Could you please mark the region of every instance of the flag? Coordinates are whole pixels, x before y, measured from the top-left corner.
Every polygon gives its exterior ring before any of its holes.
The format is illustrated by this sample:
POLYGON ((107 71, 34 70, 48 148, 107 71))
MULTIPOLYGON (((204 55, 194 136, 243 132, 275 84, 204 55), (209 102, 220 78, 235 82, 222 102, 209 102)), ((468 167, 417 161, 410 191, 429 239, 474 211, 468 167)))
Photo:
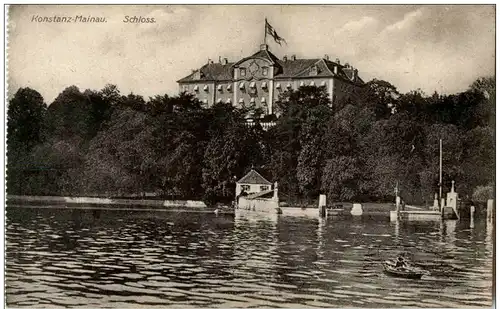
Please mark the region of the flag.
POLYGON ((284 39, 278 35, 274 28, 268 23, 267 18, 265 21, 265 33, 271 35, 274 39, 280 46, 283 41, 286 45, 286 43, 285 39, 284 39))

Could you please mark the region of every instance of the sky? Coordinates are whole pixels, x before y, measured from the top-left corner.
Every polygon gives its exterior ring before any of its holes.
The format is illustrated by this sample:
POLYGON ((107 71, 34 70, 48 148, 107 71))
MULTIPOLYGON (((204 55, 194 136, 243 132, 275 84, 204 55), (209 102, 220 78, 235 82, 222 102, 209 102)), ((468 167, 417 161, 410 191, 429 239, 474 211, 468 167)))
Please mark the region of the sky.
POLYGON ((40 92, 49 105, 66 86, 77 85, 81 91, 88 89, 100 90, 107 84, 116 84, 123 94, 134 93, 147 97, 159 94, 178 94, 177 81, 203 65, 210 59, 217 61, 221 57, 235 62, 258 51, 264 37, 264 21, 265 17, 287 43, 281 46, 269 40, 270 51, 278 57, 295 55, 299 58, 319 58, 328 55, 332 60, 339 58, 342 63, 347 62, 358 69, 360 77, 367 81, 376 78, 391 82, 401 93, 419 89, 428 94, 437 93, 448 94, 464 91, 477 77, 495 75, 495 7, 491 5, 447 5, 435 6, 413 5, 152 5, 148 6, 90 5, 81 6, 69 5, 18 5, 9 7, 7 49, 8 91, 10 96, 21 87, 29 87, 40 92), (56 23, 33 21, 41 17, 81 16, 106 17, 106 23, 56 23), (124 23, 126 15, 155 19, 155 23, 124 23))

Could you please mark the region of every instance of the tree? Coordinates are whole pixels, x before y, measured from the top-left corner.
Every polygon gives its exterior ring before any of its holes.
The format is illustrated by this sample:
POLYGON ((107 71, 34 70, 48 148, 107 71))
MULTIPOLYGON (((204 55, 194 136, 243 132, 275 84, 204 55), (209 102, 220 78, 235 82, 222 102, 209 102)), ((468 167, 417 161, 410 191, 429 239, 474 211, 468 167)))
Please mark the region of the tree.
POLYGON ((358 98, 357 103, 361 106, 370 108, 378 119, 386 119, 393 113, 399 110, 398 101, 400 95, 395 86, 384 80, 373 79, 357 90, 358 94, 355 96, 358 98))
POLYGON ((205 200, 209 203, 213 203, 217 199, 234 200, 235 181, 237 177, 246 173, 251 166, 260 166, 263 162, 263 149, 261 144, 262 130, 259 126, 249 127, 245 125, 245 116, 249 110, 239 110, 227 104, 222 103, 215 105, 208 110, 210 122, 210 139, 206 147, 204 154, 202 175, 205 200))
POLYGON ((37 91, 30 88, 20 88, 9 102, 7 116, 7 142, 8 150, 14 151, 21 150, 28 151, 33 147, 42 141, 43 122, 47 108, 42 96, 37 91))
POLYGON ((269 132, 274 135, 271 158, 271 167, 274 177, 280 184, 280 191, 291 196, 313 197, 319 193, 322 164, 322 155, 320 150, 325 123, 332 113, 331 107, 332 103, 324 87, 304 86, 295 91, 288 91, 280 95, 277 105, 277 111, 280 115, 276 127, 269 132))
POLYGON ((30 171, 30 151, 39 144, 43 142, 44 119, 47 108, 41 95, 36 91, 30 88, 20 88, 9 102, 7 115, 7 192, 10 194, 18 193, 19 194, 26 192, 26 188, 30 171))
POLYGON ((88 194, 113 192, 115 194, 141 194, 153 188, 149 187, 151 175, 155 169, 156 159, 153 147, 151 118, 147 114, 128 107, 120 107, 113 112, 112 119, 107 128, 99 133, 90 143, 88 152, 85 157, 85 165, 82 184, 85 186, 81 189, 88 194))

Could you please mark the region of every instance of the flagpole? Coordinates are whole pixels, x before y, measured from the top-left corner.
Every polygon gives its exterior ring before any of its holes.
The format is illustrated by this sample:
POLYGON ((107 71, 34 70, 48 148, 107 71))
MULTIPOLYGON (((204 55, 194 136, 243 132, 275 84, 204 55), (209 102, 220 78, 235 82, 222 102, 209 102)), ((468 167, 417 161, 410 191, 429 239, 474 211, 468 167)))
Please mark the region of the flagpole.
POLYGON ((265 18, 265 22, 264 33, 264 45, 268 44, 266 43, 267 39, 267 18, 265 18))

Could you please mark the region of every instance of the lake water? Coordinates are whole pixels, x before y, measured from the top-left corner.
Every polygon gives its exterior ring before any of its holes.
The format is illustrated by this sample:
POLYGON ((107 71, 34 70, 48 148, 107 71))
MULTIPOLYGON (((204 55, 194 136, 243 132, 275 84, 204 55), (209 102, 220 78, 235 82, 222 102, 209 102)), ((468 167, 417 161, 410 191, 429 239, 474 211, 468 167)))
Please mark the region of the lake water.
POLYGON ((249 307, 442 307, 492 306, 494 228, 486 221, 475 222, 473 229, 467 220, 423 223, 390 223, 388 216, 339 219, 289 216, 229 215, 143 211, 7 208, 6 229, 6 300, 8 307, 43 308, 61 307, 72 308, 90 307, 95 308, 249 307), (419 262, 443 264, 419 280, 389 277, 382 272, 382 261, 404 251, 419 262))

